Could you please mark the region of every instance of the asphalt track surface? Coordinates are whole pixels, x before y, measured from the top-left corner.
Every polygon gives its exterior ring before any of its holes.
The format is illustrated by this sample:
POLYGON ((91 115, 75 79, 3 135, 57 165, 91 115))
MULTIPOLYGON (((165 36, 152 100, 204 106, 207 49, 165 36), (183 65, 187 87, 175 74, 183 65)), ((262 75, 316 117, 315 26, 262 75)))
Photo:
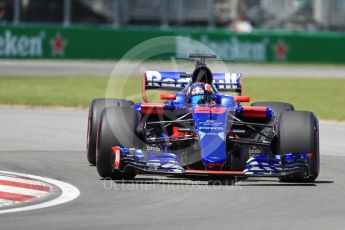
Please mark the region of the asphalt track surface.
POLYGON ((315 184, 283 184, 274 179, 251 179, 239 182, 215 180, 210 181, 193 178, 177 178, 143 175, 138 176, 135 181, 105 181, 100 179, 95 168, 87 164, 85 150, 87 111, 75 109, 37 109, 2 106, 0 110, 0 169, 43 176, 67 182, 77 187, 80 191, 80 197, 68 203, 53 207, 30 211, 0 215, 0 229, 120 229, 290 229, 345 229, 345 205, 344 201, 345 183, 345 169, 344 138, 345 123, 333 122, 320 122, 321 144, 321 173, 315 184))
MULTIPOLYGON (((137 76, 141 76, 144 70, 156 70, 160 71, 164 70, 177 71, 192 71, 193 67, 193 63, 184 60, 164 62, 147 62, 143 63, 124 61, 119 63, 115 61, 111 62, 97 61, 73 61, 29 60, 0 60, 0 76, 56 76, 57 74, 60 76, 110 76, 115 67, 117 69, 113 73, 114 76, 129 72, 133 75, 137 76)), ((248 64, 225 62, 207 62, 214 72, 237 72, 244 73, 246 77, 265 77, 314 78, 336 78, 345 79, 345 65, 317 65, 313 64, 307 65, 273 64, 248 64)))

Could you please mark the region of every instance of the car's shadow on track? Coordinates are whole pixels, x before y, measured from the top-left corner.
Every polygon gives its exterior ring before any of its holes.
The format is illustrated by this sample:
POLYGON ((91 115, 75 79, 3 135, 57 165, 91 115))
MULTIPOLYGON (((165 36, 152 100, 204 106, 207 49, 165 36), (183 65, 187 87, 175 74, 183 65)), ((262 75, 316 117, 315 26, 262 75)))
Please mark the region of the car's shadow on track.
POLYGON ((293 182, 280 182, 276 179, 251 179, 232 177, 233 178, 211 177, 189 176, 178 177, 176 176, 169 176, 161 177, 152 176, 148 177, 138 177, 132 180, 117 180, 109 178, 103 180, 111 180, 117 184, 124 184, 153 185, 184 185, 215 186, 242 186, 246 187, 265 186, 273 186, 271 187, 280 186, 297 186, 301 187, 306 186, 316 186, 319 184, 330 184, 335 182, 333 181, 316 181, 311 183, 293 182))
POLYGON ((265 179, 250 179, 245 182, 240 184, 240 186, 248 187, 265 186, 271 187, 284 186, 290 187, 291 186, 303 187, 304 186, 308 187, 309 186, 317 186, 320 184, 331 184, 335 182, 333 181, 316 181, 307 183, 305 182, 279 182, 278 180, 274 179, 269 180, 265 179))

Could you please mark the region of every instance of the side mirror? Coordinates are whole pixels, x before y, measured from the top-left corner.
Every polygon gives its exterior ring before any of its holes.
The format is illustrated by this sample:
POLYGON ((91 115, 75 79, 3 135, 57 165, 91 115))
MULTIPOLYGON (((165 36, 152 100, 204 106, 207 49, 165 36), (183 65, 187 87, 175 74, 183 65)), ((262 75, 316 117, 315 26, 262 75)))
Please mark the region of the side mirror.
POLYGON ((235 96, 234 98, 235 102, 239 103, 242 102, 250 102, 250 97, 248 96, 235 96))
POLYGON ((176 98, 176 94, 167 93, 164 93, 160 94, 160 99, 163 100, 175 100, 176 98))

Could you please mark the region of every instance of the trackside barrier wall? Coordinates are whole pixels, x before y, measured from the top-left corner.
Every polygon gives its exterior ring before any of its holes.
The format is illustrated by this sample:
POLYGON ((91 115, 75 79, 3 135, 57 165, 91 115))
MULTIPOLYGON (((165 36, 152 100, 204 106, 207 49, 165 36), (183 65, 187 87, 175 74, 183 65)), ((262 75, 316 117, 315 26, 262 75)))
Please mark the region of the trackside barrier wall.
MULTIPOLYGON (((0 58, 13 59, 87 59, 110 60, 120 59, 133 47, 149 39, 161 36, 184 36, 200 42, 216 52, 222 58, 230 60, 245 62, 253 62, 322 63, 345 63, 345 33, 312 33, 290 32, 271 32, 259 31, 249 34, 237 34, 227 30, 205 29, 170 29, 162 30, 150 28, 124 28, 120 29, 76 26, 72 27, 48 26, 11 26, 1 25, 0 30, 0 58)), ((176 37, 171 44, 171 50, 175 50, 178 56, 185 56, 196 51, 192 44, 182 47, 182 43, 187 41, 181 37, 176 37)), ((154 56, 155 59, 163 59, 176 55, 172 53, 154 56)))

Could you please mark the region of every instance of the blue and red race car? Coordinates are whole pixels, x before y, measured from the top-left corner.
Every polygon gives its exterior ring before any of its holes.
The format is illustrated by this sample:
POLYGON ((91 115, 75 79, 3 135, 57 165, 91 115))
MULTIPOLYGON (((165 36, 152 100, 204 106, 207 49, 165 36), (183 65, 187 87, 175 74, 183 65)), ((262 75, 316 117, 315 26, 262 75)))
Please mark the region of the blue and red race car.
POLYGON ((247 107, 240 103, 251 101, 248 96, 242 96, 242 75, 237 73, 212 73, 205 63, 205 59, 216 57, 212 55, 191 55, 190 58, 197 61, 193 73, 179 72, 146 71, 143 80, 143 102, 136 104, 130 101, 122 99, 96 99, 92 101, 89 112, 87 148, 87 155, 89 163, 96 166, 100 176, 104 178, 109 177, 117 179, 132 179, 140 172, 180 175, 199 175, 248 177, 252 176, 269 177, 276 177, 283 181, 294 181, 311 182, 315 180, 319 173, 320 158, 319 153, 319 135, 318 120, 312 112, 300 111, 295 111, 294 106, 288 103, 278 102, 256 102, 247 107), (146 96, 146 89, 171 89, 180 91, 176 93, 163 93, 159 95, 163 103, 150 103, 146 96), (233 92, 236 96, 225 95, 225 92, 233 92))

